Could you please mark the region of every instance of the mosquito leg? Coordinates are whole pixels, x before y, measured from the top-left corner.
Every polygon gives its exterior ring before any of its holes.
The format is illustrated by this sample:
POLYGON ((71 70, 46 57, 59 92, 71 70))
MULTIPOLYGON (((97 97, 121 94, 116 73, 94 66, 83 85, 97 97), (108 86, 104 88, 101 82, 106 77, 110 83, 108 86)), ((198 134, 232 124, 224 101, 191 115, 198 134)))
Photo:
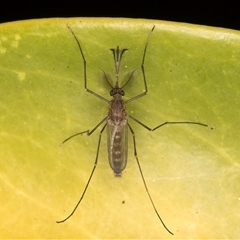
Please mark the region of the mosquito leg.
MULTIPOLYGON (((99 137, 97 149, 96 158, 94 164, 94 166, 91 173, 87 183, 83 192, 78 202, 73 210, 69 216, 64 219, 60 221, 55 221, 58 223, 62 223, 64 222, 72 216, 78 207, 82 200, 86 192, 91 180, 97 165, 98 161, 99 152, 101 140, 101 138, 103 131, 104 131, 107 124, 106 122, 105 124, 100 132, 99 137)), ((93 128, 92 132, 94 130, 93 128)))
POLYGON ((63 141, 60 145, 60 146, 72 138, 76 136, 81 135, 85 133, 87 133, 88 137, 89 136, 93 133, 94 133, 97 128, 106 120, 106 116, 103 120, 100 120, 102 121, 98 123, 91 131, 87 130, 79 133, 77 133, 69 137, 63 141))
POLYGON ((91 90, 87 88, 87 63, 81 46, 80 43, 77 38, 75 34, 71 28, 67 25, 67 26, 69 30, 72 34, 77 44, 82 57, 84 68, 84 87, 86 91, 100 99, 108 103, 109 103, 109 99, 108 101, 107 99, 103 97, 91 90))
POLYGON ((155 27, 155 24, 152 29, 151 30, 151 31, 148 36, 147 41, 144 48, 143 56, 141 66, 143 76, 144 84, 145 91, 142 93, 132 98, 125 101, 125 105, 126 104, 133 101, 146 95, 148 91, 147 85, 147 81, 146 79, 144 66, 146 53, 147 51, 148 44, 152 34, 155 27))
POLYGON ((198 122, 186 121, 169 122, 167 121, 153 128, 151 128, 141 122, 137 119, 130 115, 129 116, 130 118, 145 128, 150 131, 154 131, 159 128, 168 124, 192 124, 199 125, 201 126, 210 128, 211 130, 215 129, 213 127, 203 123, 198 122))
POLYGON ((144 177, 140 164, 139 159, 138 161, 137 151, 136 147, 135 134, 131 126, 128 123, 128 126, 131 132, 133 138, 134 152, 134 153, 138 166, 141 176, 142 179, 144 184, 145 189, 148 195, 154 209, 156 214, 157 214, 158 217, 164 227, 169 233, 173 235, 173 234, 167 227, 164 223, 157 210, 154 203, 148 190, 148 188, 145 180, 144 177))

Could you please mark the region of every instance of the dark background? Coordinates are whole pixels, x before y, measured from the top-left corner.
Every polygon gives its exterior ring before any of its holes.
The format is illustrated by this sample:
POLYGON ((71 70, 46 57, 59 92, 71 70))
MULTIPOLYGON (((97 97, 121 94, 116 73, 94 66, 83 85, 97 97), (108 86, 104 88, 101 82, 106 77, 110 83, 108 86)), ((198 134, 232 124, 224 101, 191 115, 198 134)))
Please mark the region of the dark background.
POLYGON ((220 0, 217 1, 213 0, 147 0, 143 1, 129 0, 77 0, 55 0, 57 1, 49 0, 50 1, 28 0, 24 1, 18 0, 7 0, 1 2, 0 9, 0 23, 5 22, 29 19, 60 17, 116 17, 139 18, 155 19, 171 21, 184 22, 212 26, 216 26, 240 30, 240 0, 233 1, 233 0, 224 1, 220 0))

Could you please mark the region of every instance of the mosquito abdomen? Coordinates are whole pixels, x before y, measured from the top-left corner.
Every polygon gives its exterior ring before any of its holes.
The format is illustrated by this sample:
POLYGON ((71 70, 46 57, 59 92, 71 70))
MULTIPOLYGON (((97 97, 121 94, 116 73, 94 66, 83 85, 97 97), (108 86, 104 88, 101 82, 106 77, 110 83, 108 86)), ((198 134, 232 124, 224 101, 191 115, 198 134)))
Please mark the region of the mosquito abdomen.
POLYGON ((121 176, 122 171, 125 169, 127 163, 128 147, 128 136, 127 134, 128 126, 124 124, 125 125, 121 125, 113 126, 109 125, 107 126, 108 136, 108 153, 109 163, 114 172, 115 176, 121 176))

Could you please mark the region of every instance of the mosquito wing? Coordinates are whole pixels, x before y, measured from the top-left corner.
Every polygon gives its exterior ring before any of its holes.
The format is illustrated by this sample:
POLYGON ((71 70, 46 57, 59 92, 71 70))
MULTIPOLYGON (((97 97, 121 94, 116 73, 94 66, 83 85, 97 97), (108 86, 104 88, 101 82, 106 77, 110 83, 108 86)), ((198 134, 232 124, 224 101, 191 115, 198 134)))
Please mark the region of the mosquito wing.
POLYGON ((128 147, 128 133, 127 135, 128 127, 126 123, 125 124, 115 125, 108 125, 107 127, 107 131, 108 137, 107 135, 108 141, 107 139, 108 145, 108 153, 109 163, 114 172, 116 176, 121 176, 121 172, 125 169, 127 163, 128 147))

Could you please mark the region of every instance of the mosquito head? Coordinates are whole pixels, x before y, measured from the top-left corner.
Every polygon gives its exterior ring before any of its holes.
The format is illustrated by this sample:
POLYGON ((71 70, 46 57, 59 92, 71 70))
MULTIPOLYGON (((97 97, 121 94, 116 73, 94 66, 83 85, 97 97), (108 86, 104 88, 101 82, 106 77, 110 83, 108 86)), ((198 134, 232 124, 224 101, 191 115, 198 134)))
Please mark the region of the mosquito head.
POLYGON ((112 51, 113 55, 115 68, 116 80, 115 88, 118 88, 119 86, 118 82, 119 76, 120 67, 122 56, 124 53, 124 52, 128 50, 129 49, 119 49, 119 47, 118 45, 115 49, 111 48, 113 49, 109 49, 112 51))
POLYGON ((125 94, 125 93, 121 88, 117 87, 113 88, 110 92, 110 96, 114 96, 113 97, 117 95, 124 96, 125 94))

